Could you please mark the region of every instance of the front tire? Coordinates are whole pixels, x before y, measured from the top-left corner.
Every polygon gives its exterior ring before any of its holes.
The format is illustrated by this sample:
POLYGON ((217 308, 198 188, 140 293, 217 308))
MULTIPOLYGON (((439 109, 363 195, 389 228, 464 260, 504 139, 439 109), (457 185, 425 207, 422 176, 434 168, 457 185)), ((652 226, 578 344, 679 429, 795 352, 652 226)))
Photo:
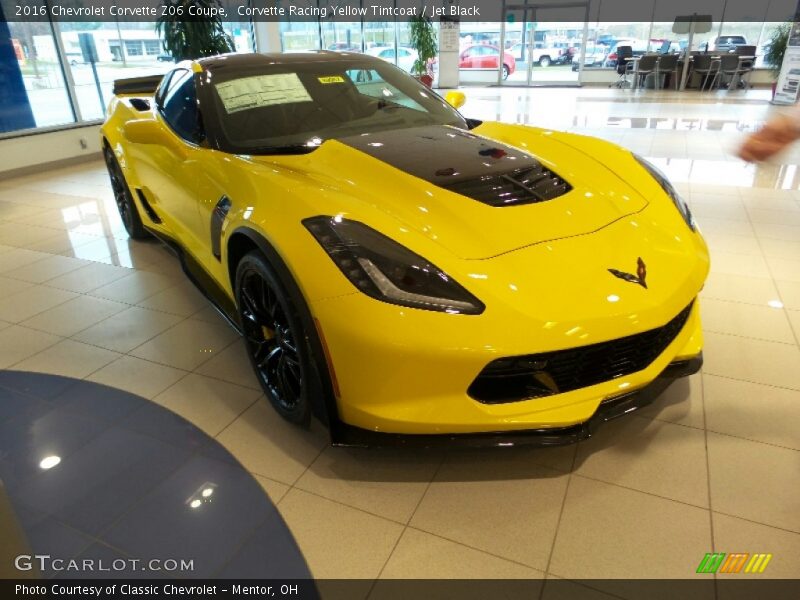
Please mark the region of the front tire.
POLYGON ((132 239, 139 240, 147 239, 151 236, 144 227, 137 208, 118 161, 110 147, 106 145, 104 149, 104 156, 110 179, 115 201, 124 226, 128 234, 132 239))
POLYGON ((237 266, 235 278, 235 296, 249 357, 260 384, 269 402, 284 419, 297 424, 308 425, 311 414, 311 394, 320 393, 322 385, 313 361, 310 339, 317 332, 306 330, 294 301, 274 269, 260 251, 254 250, 244 256, 237 266))
POLYGON ((549 56, 542 56, 539 62, 539 66, 542 67, 546 68, 547 67, 551 64, 551 60, 549 56))
POLYGON ((507 64, 506 66, 505 63, 502 68, 502 78, 503 80, 507 80, 510 74, 510 69, 507 64))

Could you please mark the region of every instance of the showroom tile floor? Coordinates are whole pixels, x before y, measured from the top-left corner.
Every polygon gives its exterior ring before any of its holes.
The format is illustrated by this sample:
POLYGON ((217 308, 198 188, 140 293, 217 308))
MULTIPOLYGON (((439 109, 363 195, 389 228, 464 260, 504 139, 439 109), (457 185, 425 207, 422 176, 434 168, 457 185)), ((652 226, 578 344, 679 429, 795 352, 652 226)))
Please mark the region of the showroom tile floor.
POLYGON ((565 129, 613 140, 649 158, 665 169, 688 199, 712 250, 712 272, 702 295, 707 357, 702 373, 674 385, 653 407, 606 426, 596 437, 577 446, 544 450, 422 452, 331 448, 319 426, 304 432, 282 422, 265 402, 237 336, 183 277, 176 260, 156 243, 131 243, 119 221, 101 161, 0 182, 0 368, 83 378, 137 394, 182 415, 229 450, 265 489, 290 527, 313 573, 319 577, 559 577, 564 578, 691 577, 705 552, 768 552, 774 555, 767 572, 772 577, 800 577, 800 345, 800 145, 769 165, 746 165, 730 155, 743 134, 756 128, 773 109, 766 91, 709 94, 593 89, 467 89, 466 115, 565 129))

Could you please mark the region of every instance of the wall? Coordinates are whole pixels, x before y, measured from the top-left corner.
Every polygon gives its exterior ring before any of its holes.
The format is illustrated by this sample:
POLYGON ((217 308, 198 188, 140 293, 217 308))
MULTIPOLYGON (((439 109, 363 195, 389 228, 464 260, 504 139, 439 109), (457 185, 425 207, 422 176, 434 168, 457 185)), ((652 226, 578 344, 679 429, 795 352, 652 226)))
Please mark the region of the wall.
POLYGON ((5 139, 0 140, 0 179, 4 172, 27 168, 56 161, 73 160, 83 156, 90 157, 100 152, 100 125, 94 125, 79 128, 5 139), (87 148, 82 148, 80 143, 82 139, 86 142, 87 148))

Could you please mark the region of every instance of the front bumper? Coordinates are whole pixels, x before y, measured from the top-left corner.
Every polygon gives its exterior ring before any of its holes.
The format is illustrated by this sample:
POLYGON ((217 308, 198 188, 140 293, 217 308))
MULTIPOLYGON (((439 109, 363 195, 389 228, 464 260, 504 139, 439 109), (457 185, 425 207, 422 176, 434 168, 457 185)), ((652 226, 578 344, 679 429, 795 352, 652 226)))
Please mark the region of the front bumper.
POLYGON ((695 357, 670 363, 668 367, 648 385, 635 391, 607 399, 601 403, 594 415, 585 422, 566 427, 480 433, 452 434, 400 434, 376 432, 340 423, 332 431, 332 443, 337 446, 426 448, 433 447, 464 447, 468 448, 530 446, 548 447, 573 444, 591 437, 602 424, 640 409, 651 404, 677 379, 697 373, 702 368, 703 358, 701 353, 695 357))
MULTIPOLYGON (((485 366, 497 357, 527 355, 532 350, 530 341, 554 330, 543 327, 534 332, 522 325, 502 327, 490 319, 441 315, 427 311, 412 311, 352 295, 317 304, 316 314, 329 351, 331 370, 338 384, 337 418, 345 426, 388 434, 433 435, 489 434, 537 430, 562 430, 585 423, 597 412, 602 402, 648 387, 673 363, 686 361, 701 354, 702 344, 699 303, 695 301, 685 326, 669 346, 648 366, 642 370, 597 384, 549 396, 499 404, 484 404, 468 396, 468 388, 485 366), (359 315, 359 324, 341 317, 345 314, 359 315), (492 346, 480 341, 492 339, 492 346)), ((658 308, 665 317, 649 317, 648 321, 660 327, 680 310, 658 308)), ((626 325, 618 321, 602 320, 600 324, 620 330, 626 325)), ((333 431, 333 438, 344 438, 333 431)))

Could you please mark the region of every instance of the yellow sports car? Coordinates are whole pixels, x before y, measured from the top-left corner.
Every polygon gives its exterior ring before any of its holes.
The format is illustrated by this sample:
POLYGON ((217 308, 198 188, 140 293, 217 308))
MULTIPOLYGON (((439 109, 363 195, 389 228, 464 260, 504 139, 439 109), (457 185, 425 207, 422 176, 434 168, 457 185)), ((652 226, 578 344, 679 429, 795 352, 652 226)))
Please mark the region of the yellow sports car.
POLYGON ((622 148, 598 139, 523 126, 462 118, 463 95, 452 91, 445 100, 393 65, 368 55, 320 53, 225 55, 179 64, 164 77, 119 80, 101 137, 116 201, 129 234, 136 239, 153 235, 174 248, 190 278, 245 337, 252 363, 269 401, 284 418, 304 425, 314 415, 327 425, 336 444, 432 444, 438 441, 504 445, 570 443, 589 436, 597 424, 647 404, 676 377, 697 372, 703 360, 698 298, 710 265, 707 248, 684 201, 654 165, 622 148))

